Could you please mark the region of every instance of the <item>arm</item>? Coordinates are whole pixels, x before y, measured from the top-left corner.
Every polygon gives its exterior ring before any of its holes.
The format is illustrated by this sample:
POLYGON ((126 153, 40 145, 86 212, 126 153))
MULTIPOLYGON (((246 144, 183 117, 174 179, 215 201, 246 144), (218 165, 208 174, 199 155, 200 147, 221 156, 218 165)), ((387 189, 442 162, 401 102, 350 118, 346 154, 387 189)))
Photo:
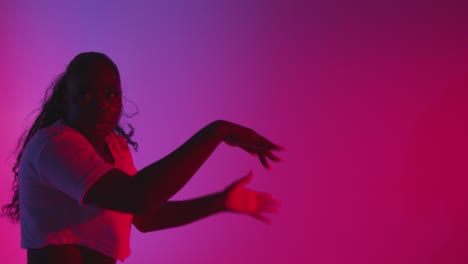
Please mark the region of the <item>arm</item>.
POLYGON ((142 215, 135 215, 133 219, 133 224, 142 232, 147 232, 170 228, 185 225, 223 211, 225 210, 223 193, 216 193, 209 195, 189 200, 181 201, 169 201, 163 204, 158 210, 142 215))
POLYGON ((199 131, 186 142, 174 151, 162 159, 140 170, 133 178, 115 168, 101 177, 87 192, 83 200, 84 202, 102 207, 135 214, 147 214, 155 211, 184 186, 220 143, 223 141, 232 146, 238 146, 253 154, 257 154, 264 166, 269 167, 266 161, 267 157, 275 161, 280 160, 270 152, 273 150, 279 150, 277 146, 250 129, 224 121, 215 121, 199 131))
POLYGON ((160 206, 184 186, 193 175, 219 144, 222 140, 224 131, 218 122, 213 122, 199 131, 186 142, 171 153, 160 160, 153 163, 141 170, 135 175, 131 177, 122 172, 117 170, 113 170, 106 174, 93 185, 85 195, 84 202, 115 210, 138 214, 153 211, 160 206))
POLYGON ((245 186, 252 178, 252 173, 230 185, 223 191, 191 200, 172 202, 166 202, 157 210, 144 215, 135 215, 133 219, 133 224, 142 232, 148 232, 185 225, 217 213, 228 211, 247 214, 267 223, 271 222, 261 213, 268 212, 276 212, 279 203, 271 197, 271 195, 246 189, 245 186))

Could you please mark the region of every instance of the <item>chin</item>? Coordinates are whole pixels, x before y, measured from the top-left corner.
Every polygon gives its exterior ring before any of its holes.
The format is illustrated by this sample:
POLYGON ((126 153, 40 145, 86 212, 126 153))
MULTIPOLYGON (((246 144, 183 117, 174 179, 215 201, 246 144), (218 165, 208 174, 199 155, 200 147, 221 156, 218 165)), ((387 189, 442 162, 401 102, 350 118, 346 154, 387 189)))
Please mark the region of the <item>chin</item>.
POLYGON ((94 128, 93 130, 94 134, 101 137, 105 137, 112 133, 115 129, 116 126, 109 124, 97 124, 94 128))

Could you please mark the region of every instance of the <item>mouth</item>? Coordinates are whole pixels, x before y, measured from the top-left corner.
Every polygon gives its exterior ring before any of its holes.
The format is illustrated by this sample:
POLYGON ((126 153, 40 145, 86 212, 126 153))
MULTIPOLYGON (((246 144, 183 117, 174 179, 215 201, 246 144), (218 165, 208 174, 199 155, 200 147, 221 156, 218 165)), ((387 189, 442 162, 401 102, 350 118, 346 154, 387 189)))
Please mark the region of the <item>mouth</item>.
POLYGON ((96 123, 111 123, 115 122, 118 118, 118 117, 119 116, 114 113, 106 112, 108 113, 98 113, 96 116, 96 123))
POLYGON ((117 126, 117 122, 112 120, 106 119, 104 120, 97 120, 97 122, 95 124, 96 128, 108 129, 112 129, 117 126))
POLYGON ((91 124, 96 127, 101 126, 107 126, 114 125, 118 122, 118 118, 116 116, 112 115, 100 115, 98 114, 93 117, 92 117, 88 120, 90 125, 91 124))
POLYGON ((94 111, 96 112, 90 112, 85 115, 84 114, 81 118, 81 123, 83 127, 89 127, 89 129, 107 130, 111 130, 115 128, 117 126, 119 117, 120 116, 115 113, 111 112, 100 112, 94 111))

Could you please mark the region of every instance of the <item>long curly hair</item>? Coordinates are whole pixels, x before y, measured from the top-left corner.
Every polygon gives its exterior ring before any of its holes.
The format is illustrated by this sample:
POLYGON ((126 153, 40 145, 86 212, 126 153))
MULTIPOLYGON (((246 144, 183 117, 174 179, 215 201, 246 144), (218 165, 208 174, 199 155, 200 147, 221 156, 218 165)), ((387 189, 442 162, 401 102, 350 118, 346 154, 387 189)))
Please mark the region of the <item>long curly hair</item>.
MULTIPOLYGON (((108 56, 102 53, 94 52, 85 52, 77 55, 68 65, 65 72, 61 74, 55 79, 47 90, 42 101, 42 105, 38 110, 40 111, 32 125, 23 132, 18 141, 16 147, 16 160, 12 168, 14 176, 12 187, 13 195, 10 203, 6 204, 2 207, 2 215, 10 218, 15 223, 19 222, 20 216, 18 178, 21 159, 26 146, 33 137, 39 130, 50 126, 59 120, 65 117, 64 109, 64 92, 66 88, 67 78, 79 78, 87 73, 93 62, 102 61, 112 68, 120 79, 120 75, 117 66, 108 56)), ((129 128, 128 133, 123 129, 121 123, 120 119, 114 132, 124 137, 129 145, 133 147, 136 152, 139 144, 131 139, 134 134, 134 129, 131 124, 127 124, 129 128)))

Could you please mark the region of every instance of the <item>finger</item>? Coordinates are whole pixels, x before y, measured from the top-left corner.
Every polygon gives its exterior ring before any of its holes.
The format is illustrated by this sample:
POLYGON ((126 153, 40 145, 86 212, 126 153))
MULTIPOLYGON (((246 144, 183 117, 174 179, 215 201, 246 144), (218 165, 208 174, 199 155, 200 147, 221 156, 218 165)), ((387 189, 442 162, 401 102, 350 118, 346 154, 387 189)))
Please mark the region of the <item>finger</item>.
POLYGON ((243 183, 247 183, 251 181, 253 177, 253 173, 251 169, 248 174, 243 178, 243 183))
POLYGON ((267 207, 276 207, 276 208, 280 206, 280 203, 278 201, 271 199, 270 200, 258 201, 258 206, 262 208, 267 207))
POLYGON ((245 185, 251 181, 253 177, 253 173, 252 171, 248 171, 250 172, 245 176, 241 178, 234 183, 237 185, 245 185))
POLYGON ((273 145, 271 147, 272 150, 279 151, 284 151, 287 149, 283 146, 272 143, 273 145))
POLYGON ((257 156, 257 152, 251 147, 245 146, 240 147, 245 150, 247 152, 253 155, 253 156, 257 156))
POLYGON ((258 158, 259 156, 260 161, 265 168, 271 171, 272 170, 265 157, 263 154, 264 153, 258 153, 258 158))
POLYGON ((275 144, 269 140, 262 136, 260 136, 262 145, 268 149, 275 150, 281 150, 284 149, 280 146, 276 144, 275 144))
POLYGON ((263 192, 264 193, 257 193, 257 194, 256 198, 260 201, 269 201, 279 204, 281 203, 279 201, 274 199, 271 195, 271 194, 263 192))
POLYGON ((276 206, 281 206, 281 202, 277 200, 273 199, 272 199, 267 202, 270 204, 276 206))
POLYGON ((260 199, 258 200, 257 201, 257 208, 260 210, 265 210, 272 209, 277 210, 280 206, 280 202, 276 200, 272 199, 266 199, 262 200, 260 199))
POLYGON ((272 200, 273 199, 271 195, 271 194, 264 192, 256 192, 256 199, 260 201, 272 200))
POLYGON ((276 213, 280 210, 276 207, 259 207, 257 210, 257 212, 272 213, 276 213))
POLYGON ((266 217, 260 214, 256 213, 252 213, 248 214, 255 218, 265 223, 270 224, 271 224, 271 221, 266 217))
POLYGON ((268 150, 264 152, 267 157, 272 160, 276 162, 281 162, 282 160, 271 152, 271 151, 268 150))

